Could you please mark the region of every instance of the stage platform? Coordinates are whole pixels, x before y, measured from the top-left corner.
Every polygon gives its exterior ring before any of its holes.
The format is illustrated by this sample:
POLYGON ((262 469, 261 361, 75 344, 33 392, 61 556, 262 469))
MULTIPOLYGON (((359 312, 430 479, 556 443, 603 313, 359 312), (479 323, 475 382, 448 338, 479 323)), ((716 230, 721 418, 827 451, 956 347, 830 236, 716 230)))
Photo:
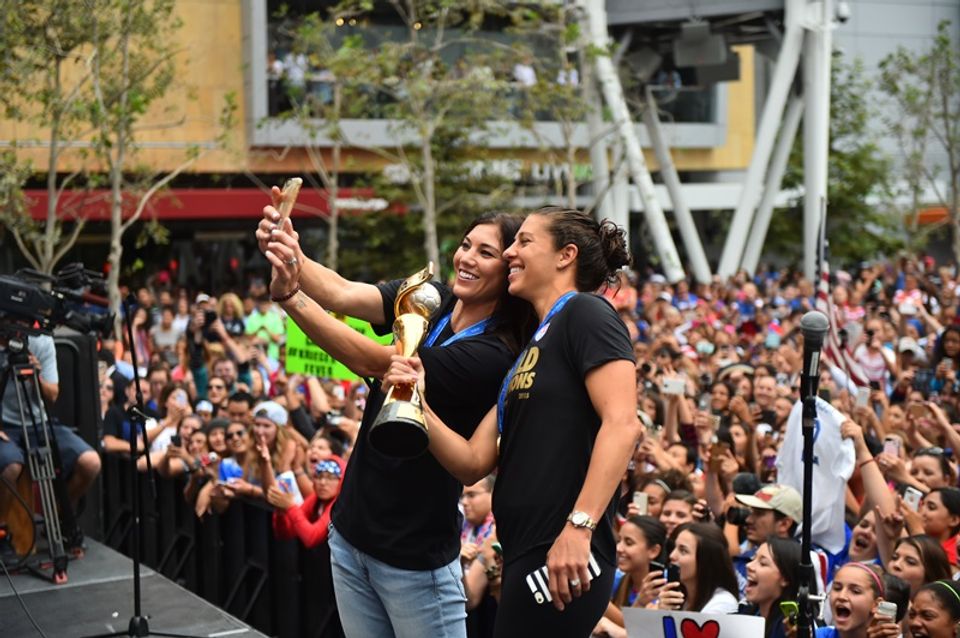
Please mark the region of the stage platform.
MULTIPOLYGON (((88 538, 84 559, 70 561, 67 584, 55 585, 28 572, 12 575, 13 583, 33 617, 48 637, 76 638, 116 631, 126 632, 129 619, 133 613, 133 576, 132 561, 125 556, 88 538)), ((209 638, 261 638, 265 636, 199 597, 148 568, 141 567, 142 610, 149 618, 150 630, 157 632, 169 632, 209 638)), ((21 638, 39 636, 15 597, 6 577, 0 571, 0 637, 21 638)))

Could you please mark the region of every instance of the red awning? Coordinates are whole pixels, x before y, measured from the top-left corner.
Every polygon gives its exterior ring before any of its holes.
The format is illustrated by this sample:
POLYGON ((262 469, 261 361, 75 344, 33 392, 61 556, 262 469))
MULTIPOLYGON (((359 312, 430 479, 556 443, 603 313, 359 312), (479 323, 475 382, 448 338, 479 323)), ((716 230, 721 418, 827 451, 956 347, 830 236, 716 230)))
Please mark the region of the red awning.
MULTIPOLYGON (((227 219, 248 218, 260 218, 263 206, 268 202, 268 196, 257 188, 217 188, 213 189, 173 189, 154 196, 144 213, 144 219, 154 218, 161 220, 227 219)), ((82 216, 91 221, 109 221, 109 209, 110 193, 105 189, 98 189, 88 193, 66 192, 59 201, 58 216, 62 219, 77 218, 82 210, 82 216)), ((399 208, 375 196, 372 188, 346 188, 339 191, 338 202, 341 211, 360 212, 399 208)), ((292 217, 328 216, 329 211, 327 194, 305 187, 300 193, 292 217)), ((33 189, 24 192, 33 218, 39 221, 45 220, 48 200, 47 190, 33 189)), ((131 198, 130 210, 134 203, 131 198)))
POLYGON ((919 210, 918 213, 917 223, 920 225, 930 225, 944 222, 948 220, 948 214, 945 207, 933 207, 919 210))

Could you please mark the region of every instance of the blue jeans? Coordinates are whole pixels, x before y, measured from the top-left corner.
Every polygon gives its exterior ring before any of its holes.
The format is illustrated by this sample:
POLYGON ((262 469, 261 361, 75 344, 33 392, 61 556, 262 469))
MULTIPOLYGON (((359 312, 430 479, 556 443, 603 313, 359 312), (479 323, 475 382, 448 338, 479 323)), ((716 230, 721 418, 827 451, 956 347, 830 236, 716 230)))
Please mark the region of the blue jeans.
POLYGON ((352 546, 330 526, 329 541, 334 588, 342 625, 347 638, 466 638, 466 602, 459 557, 449 564, 433 570, 408 570, 396 568, 377 560, 352 546))

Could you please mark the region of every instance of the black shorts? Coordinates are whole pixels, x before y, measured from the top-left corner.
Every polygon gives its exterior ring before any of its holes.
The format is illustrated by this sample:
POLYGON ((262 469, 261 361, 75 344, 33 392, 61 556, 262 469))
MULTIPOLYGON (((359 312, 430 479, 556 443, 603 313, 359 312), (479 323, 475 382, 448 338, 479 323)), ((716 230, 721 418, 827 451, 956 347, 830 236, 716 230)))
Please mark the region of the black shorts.
POLYGON ((565 606, 563 612, 559 611, 550 603, 537 604, 526 581, 526 575, 545 564, 547 547, 531 552, 505 565, 502 579, 501 598, 497 614, 494 634, 495 638, 546 636, 553 638, 588 638, 603 614, 610 600, 615 572, 614 566, 597 557, 601 570, 600 575, 591 581, 589 591, 565 606))

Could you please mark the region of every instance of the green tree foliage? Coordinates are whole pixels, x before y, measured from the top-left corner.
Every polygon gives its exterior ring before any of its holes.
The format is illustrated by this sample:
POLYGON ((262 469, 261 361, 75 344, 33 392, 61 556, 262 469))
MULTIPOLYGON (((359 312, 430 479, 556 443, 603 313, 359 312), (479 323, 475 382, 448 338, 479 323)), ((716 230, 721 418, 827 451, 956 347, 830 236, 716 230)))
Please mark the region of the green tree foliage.
POLYGON ((951 38, 949 21, 942 21, 938 26, 938 32, 929 49, 918 52, 900 48, 882 61, 880 67, 881 87, 893 103, 895 114, 888 123, 889 129, 897 140, 903 159, 902 175, 912 197, 912 213, 916 213, 922 205, 937 204, 947 209, 954 256, 960 262, 960 44, 951 38), (936 201, 924 201, 923 193, 929 189, 935 192, 936 201))
MULTIPOLYGON (((851 263, 883 254, 890 254, 902 245, 899 218, 872 201, 890 196, 890 163, 877 146, 876 138, 869 125, 874 113, 868 100, 871 84, 865 76, 862 61, 847 62, 835 54, 832 67, 827 219, 826 236, 829 242, 831 259, 838 263, 851 263)), ((800 259, 802 250, 802 203, 773 215, 765 249, 767 255, 775 254, 790 260, 800 259)), ((803 185, 802 133, 798 133, 784 178, 783 188, 797 188, 803 185)))

